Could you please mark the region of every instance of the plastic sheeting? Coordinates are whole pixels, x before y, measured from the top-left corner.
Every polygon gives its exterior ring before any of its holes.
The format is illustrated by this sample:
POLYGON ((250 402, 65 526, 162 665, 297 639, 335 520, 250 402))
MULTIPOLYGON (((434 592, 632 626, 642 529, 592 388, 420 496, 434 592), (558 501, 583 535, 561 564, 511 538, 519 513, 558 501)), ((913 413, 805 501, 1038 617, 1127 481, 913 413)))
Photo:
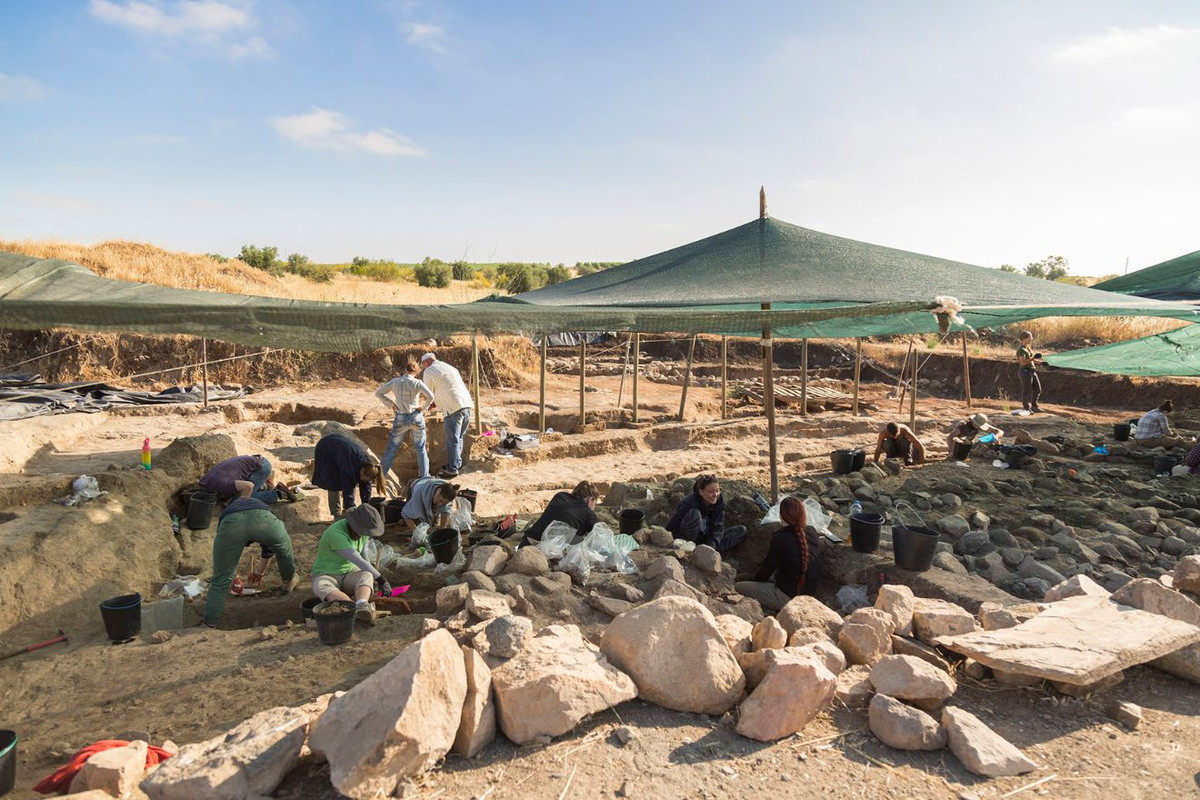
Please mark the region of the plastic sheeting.
POLYGON ((1046 356, 1044 361, 1055 367, 1146 377, 1200 377, 1200 325, 1190 325, 1179 329, 1138 339, 1046 356))
POLYGON ((1187 301, 1200 301, 1200 250, 1094 285, 1093 289, 1162 300, 1187 301))

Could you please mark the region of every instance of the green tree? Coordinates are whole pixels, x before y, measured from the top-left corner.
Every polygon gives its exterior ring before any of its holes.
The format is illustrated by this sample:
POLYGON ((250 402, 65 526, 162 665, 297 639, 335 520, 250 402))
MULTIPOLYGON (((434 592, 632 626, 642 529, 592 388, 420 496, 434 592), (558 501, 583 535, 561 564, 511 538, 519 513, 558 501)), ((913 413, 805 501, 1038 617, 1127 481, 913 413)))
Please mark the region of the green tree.
POLYGON ((564 265, 560 264, 546 270, 546 285, 553 285, 561 283, 571 279, 571 273, 564 265))
POLYGON ((1007 264, 1004 264, 999 267, 1000 271, 1011 273, 1016 273, 1017 269, 1011 265, 1007 264))
POLYGON ((426 257, 421 264, 417 265, 414 270, 418 285, 423 287, 444 288, 450 286, 453 272, 451 266, 439 260, 426 257))
POLYGON ((278 248, 269 246, 260 248, 254 245, 243 245, 238 258, 249 266, 262 270, 277 276, 283 274, 283 265, 277 260, 278 248))
POLYGON ((288 255, 287 262, 288 271, 297 272, 308 266, 311 262, 307 256, 297 253, 288 255))
POLYGON ((367 267, 371 263, 369 259, 360 256, 356 256, 351 259, 351 264, 353 267, 362 268, 367 267))
POLYGON ((462 260, 458 260, 452 263, 452 272, 454 280, 466 281, 471 280, 475 275, 476 270, 474 266, 462 260))
POLYGON ((1045 279, 1047 277, 1044 265, 1040 262, 1034 262, 1027 265, 1024 270, 1024 274, 1029 277, 1041 279, 1045 279))

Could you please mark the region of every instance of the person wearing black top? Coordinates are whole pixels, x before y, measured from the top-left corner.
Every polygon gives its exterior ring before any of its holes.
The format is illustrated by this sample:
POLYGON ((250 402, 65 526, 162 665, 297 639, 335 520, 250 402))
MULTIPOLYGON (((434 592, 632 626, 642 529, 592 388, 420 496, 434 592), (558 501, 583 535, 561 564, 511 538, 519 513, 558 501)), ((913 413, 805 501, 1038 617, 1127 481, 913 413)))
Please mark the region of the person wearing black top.
POLYGON ((812 589, 821 574, 816 543, 809 535, 804 504, 796 497, 787 497, 781 502, 780 515, 784 525, 773 534, 767 555, 752 579, 738 581, 734 587, 738 593, 759 601, 765 610, 777 612, 794 597, 812 589))
POLYGON ((721 553, 727 552, 742 542, 747 536, 746 526, 735 526, 724 530, 724 516, 725 504, 717 477, 710 474, 701 474, 694 483, 692 493, 683 499, 665 525, 675 538, 692 541, 699 545, 707 545, 721 553))
POLYGON ((327 491, 329 511, 336 519, 344 506, 347 510, 354 507, 354 490, 358 489, 361 503, 367 503, 372 495, 372 481, 381 495, 384 491, 379 459, 357 440, 342 434, 329 434, 320 439, 315 448, 313 484, 327 491))
POLYGON ((585 535, 589 533, 597 521, 594 509, 600 493, 590 481, 581 481, 570 493, 562 492, 556 493, 542 514, 524 533, 521 546, 540 541, 546 528, 554 521, 561 522, 576 530, 577 534, 585 535))

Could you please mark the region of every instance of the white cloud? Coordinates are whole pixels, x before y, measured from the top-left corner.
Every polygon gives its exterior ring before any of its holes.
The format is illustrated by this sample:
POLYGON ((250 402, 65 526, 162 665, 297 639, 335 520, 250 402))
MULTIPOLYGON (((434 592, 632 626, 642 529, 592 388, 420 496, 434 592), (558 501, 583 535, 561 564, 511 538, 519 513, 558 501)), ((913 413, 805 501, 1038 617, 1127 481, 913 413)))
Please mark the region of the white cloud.
POLYGON ((90 11, 93 16, 105 22, 124 27, 142 34, 174 38, 189 38, 208 48, 221 51, 234 60, 250 57, 267 57, 271 50, 261 36, 253 35, 243 41, 231 41, 235 35, 251 30, 256 22, 243 2, 222 2, 218 0, 179 0, 173 3, 136 0, 90 0, 90 11))
POLYGON ((229 46, 228 55, 234 60, 238 60, 249 57, 264 58, 268 57, 271 51, 265 40, 258 36, 252 36, 243 43, 236 43, 229 46))
POLYGON ((364 132, 351 131, 351 120, 343 114, 314 106, 309 113, 272 118, 270 122, 279 134, 300 145, 312 149, 352 152, 356 151, 389 156, 426 156, 426 151, 404 137, 387 128, 364 132))
POLYGON ((37 81, 26 76, 0 73, 0 102, 9 101, 32 101, 42 99, 46 93, 44 87, 37 81))
POLYGON ((406 33, 406 41, 410 44, 424 46, 435 52, 441 53, 445 52, 443 44, 445 33, 441 27, 432 23, 411 23, 404 23, 404 29, 406 33))
POLYGON ((1194 127, 1200 120, 1200 111, 1193 107, 1179 106, 1148 106, 1127 109, 1122 113, 1121 122, 1125 127, 1147 130, 1176 130, 1194 127))
POLYGON ((1072 43, 1059 46, 1053 53, 1054 60, 1084 65, 1148 65, 1178 57, 1194 57, 1200 50, 1200 29, 1182 28, 1161 24, 1153 27, 1137 29, 1110 28, 1105 34, 1082 38, 1072 43))

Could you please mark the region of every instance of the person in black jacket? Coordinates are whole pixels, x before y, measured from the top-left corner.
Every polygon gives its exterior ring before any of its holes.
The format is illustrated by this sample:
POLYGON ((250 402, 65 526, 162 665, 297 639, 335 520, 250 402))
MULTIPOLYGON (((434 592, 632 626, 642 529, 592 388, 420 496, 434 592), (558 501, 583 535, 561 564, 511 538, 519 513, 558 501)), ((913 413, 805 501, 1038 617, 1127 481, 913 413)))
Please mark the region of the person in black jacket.
POLYGON ((344 506, 347 510, 354 507, 354 491, 357 486, 362 504, 368 503, 372 495, 372 481, 380 494, 385 493, 379 459, 357 440, 342 434, 329 434, 320 439, 315 448, 313 484, 327 491, 329 511, 336 519, 344 506))
POLYGON ((570 492, 560 492, 556 493, 542 514, 524 533, 521 546, 540 541, 546 528, 553 522, 559 521, 576 530, 577 534, 586 535, 591 531, 597 520, 594 509, 599 497, 599 490, 590 481, 582 481, 570 492))
POLYGON ((707 545, 721 553, 727 552, 742 542, 747 536, 746 526, 735 526, 724 530, 724 515, 725 505, 717 478, 710 474, 702 474, 694 481, 692 493, 683 499, 665 525, 675 538, 696 542, 697 545, 707 545))
POLYGON ((795 596, 809 592, 821 575, 816 539, 809 534, 804 503, 797 498, 788 496, 781 502, 780 515, 784 525, 773 534, 767 555, 751 580, 740 580, 735 585, 735 591, 759 601, 764 610, 774 612, 779 610, 795 596))

